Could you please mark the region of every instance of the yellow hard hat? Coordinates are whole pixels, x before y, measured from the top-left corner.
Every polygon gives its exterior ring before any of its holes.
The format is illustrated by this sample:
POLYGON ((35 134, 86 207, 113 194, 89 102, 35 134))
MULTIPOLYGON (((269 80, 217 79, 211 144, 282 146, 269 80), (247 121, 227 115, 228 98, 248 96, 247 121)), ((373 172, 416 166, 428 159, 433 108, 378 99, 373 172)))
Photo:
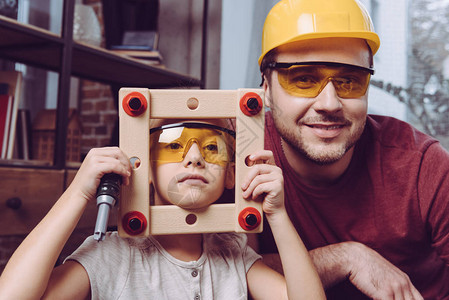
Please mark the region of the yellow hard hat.
POLYGON ((338 37, 348 37, 365 39, 370 47, 374 55, 380 46, 380 40, 378 36, 374 31, 374 27, 366 9, 358 0, 282 0, 273 7, 266 18, 263 30, 262 41, 262 54, 258 61, 260 65, 264 56, 271 50, 282 45, 298 41, 321 38, 338 37))

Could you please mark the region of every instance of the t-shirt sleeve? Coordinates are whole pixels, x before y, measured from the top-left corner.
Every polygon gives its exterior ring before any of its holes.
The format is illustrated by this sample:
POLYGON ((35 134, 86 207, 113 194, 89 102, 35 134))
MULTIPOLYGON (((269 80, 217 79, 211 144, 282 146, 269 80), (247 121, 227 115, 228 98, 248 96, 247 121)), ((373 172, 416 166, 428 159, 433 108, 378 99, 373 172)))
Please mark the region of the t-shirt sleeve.
POLYGON ((243 249, 242 253, 245 266, 245 271, 248 272, 251 267, 257 260, 261 259, 261 256, 254 251, 247 243, 248 239, 246 234, 238 234, 237 242, 238 242, 241 249, 243 249))
POLYGON ((129 245, 126 240, 121 238, 115 233, 107 233, 104 240, 99 242, 93 239, 93 236, 88 237, 79 248, 72 253, 64 262, 68 260, 72 260, 81 264, 85 269, 88 274, 91 287, 92 299, 112 299, 115 295, 120 294, 120 290, 124 287, 119 283, 127 280, 118 280, 120 276, 121 279, 128 274, 118 274, 113 270, 129 270, 128 266, 121 267, 122 264, 129 264, 129 245))
POLYGON ((428 148, 423 157, 420 170, 418 188, 418 195, 420 203, 422 218, 426 222, 431 234, 431 239, 432 247, 434 247, 441 258, 449 265, 449 153, 438 143, 434 143, 428 148))

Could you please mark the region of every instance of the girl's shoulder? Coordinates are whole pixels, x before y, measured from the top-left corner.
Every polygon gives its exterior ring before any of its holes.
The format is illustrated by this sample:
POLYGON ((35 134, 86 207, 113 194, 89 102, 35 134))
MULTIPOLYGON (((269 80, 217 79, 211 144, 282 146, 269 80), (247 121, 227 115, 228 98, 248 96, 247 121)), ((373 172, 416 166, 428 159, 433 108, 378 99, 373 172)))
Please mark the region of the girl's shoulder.
POLYGON ((204 234, 204 242, 208 247, 210 249, 237 248, 242 249, 246 248, 247 244, 247 238, 246 234, 242 233, 211 233, 207 234, 204 234))

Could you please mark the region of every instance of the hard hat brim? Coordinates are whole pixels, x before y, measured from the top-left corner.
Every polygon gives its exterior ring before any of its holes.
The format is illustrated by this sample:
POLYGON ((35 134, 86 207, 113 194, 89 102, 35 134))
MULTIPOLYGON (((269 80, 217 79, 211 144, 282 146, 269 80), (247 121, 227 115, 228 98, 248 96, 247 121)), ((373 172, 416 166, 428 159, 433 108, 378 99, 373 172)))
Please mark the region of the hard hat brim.
POLYGON ((261 55, 258 60, 258 64, 260 65, 265 55, 272 50, 282 45, 292 44, 296 42, 307 40, 315 39, 334 38, 357 38, 366 40, 366 41, 369 46, 371 50, 373 55, 377 52, 380 46, 380 39, 378 35, 374 32, 366 31, 354 31, 350 32, 318 32, 320 33, 315 32, 301 35, 290 40, 280 42, 276 45, 261 55))

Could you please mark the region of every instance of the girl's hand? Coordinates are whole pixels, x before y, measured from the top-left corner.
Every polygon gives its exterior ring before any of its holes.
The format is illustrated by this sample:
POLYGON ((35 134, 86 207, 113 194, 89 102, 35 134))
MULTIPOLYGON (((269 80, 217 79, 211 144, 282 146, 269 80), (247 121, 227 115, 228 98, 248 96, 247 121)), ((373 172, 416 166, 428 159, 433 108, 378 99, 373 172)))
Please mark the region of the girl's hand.
POLYGON ((87 155, 69 188, 74 193, 80 193, 80 196, 87 201, 95 199, 98 186, 103 175, 110 173, 115 173, 122 176, 122 183, 126 185, 129 184, 129 176, 130 178, 132 168, 128 158, 118 147, 106 147, 104 148, 97 148, 91 149, 87 155))
POLYGON ((285 212, 284 201, 284 182, 281 169, 275 165, 273 154, 270 150, 261 150, 249 156, 251 168, 242 184, 243 196, 246 199, 252 199, 254 200, 260 196, 263 196, 263 202, 262 209, 268 217, 278 212, 285 212), (261 161, 264 163, 257 163, 261 161))

